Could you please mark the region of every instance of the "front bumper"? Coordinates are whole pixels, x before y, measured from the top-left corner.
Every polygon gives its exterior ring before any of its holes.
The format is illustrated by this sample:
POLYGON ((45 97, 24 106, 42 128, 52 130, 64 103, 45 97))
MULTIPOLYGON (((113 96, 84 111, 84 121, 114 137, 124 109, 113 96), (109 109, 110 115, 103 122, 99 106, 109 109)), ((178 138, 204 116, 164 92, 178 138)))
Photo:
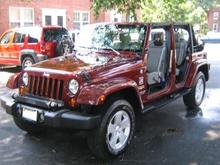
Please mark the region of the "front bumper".
POLYGON ((24 107, 31 110, 37 111, 37 121, 31 121, 33 122, 40 125, 48 127, 59 128, 75 129, 84 130, 88 130, 92 129, 97 128, 100 123, 101 119, 101 115, 96 115, 84 114, 76 111, 72 111, 68 109, 64 108, 60 108, 60 109, 55 111, 51 111, 46 109, 38 108, 18 102, 17 103, 17 99, 14 99, 10 96, 1 96, 0 101, 2 108, 6 110, 7 113, 15 117, 20 118, 24 120, 29 120, 22 117, 22 110, 24 107))

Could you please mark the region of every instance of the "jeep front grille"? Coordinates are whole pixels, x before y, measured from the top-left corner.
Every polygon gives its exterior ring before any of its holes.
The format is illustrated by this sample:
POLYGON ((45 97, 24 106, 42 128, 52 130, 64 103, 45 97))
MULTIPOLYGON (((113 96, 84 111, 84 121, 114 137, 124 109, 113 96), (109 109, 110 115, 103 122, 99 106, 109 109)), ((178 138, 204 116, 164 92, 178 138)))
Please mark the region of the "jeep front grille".
POLYGON ((54 99, 62 100, 63 88, 63 80, 60 80, 47 77, 33 76, 29 76, 29 84, 28 82, 29 93, 37 96, 41 96, 54 99))

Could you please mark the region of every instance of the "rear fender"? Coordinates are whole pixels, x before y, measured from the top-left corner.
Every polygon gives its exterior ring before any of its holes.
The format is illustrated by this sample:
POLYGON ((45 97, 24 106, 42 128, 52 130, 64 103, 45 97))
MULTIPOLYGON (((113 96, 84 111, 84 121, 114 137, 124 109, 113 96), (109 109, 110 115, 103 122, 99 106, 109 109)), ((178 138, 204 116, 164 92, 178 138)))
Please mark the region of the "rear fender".
POLYGON ((196 62, 192 63, 192 65, 191 65, 188 77, 186 81, 185 87, 187 88, 191 88, 194 84, 194 79, 195 81, 196 75, 199 74, 197 73, 201 71, 205 76, 206 81, 210 80, 209 79, 209 75, 210 63, 209 65, 205 59, 204 61, 196 62))

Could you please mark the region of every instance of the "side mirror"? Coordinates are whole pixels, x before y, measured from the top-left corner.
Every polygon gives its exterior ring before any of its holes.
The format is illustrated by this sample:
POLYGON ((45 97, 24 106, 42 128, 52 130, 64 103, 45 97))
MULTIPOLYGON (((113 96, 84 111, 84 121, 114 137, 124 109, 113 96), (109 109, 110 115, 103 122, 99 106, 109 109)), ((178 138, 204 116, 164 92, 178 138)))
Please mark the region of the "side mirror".
POLYGON ((201 39, 196 40, 198 41, 198 45, 204 45, 206 43, 201 39))
POLYGON ((202 43, 200 43, 197 45, 192 48, 194 48, 194 52, 199 52, 204 50, 204 42, 202 40, 202 43))

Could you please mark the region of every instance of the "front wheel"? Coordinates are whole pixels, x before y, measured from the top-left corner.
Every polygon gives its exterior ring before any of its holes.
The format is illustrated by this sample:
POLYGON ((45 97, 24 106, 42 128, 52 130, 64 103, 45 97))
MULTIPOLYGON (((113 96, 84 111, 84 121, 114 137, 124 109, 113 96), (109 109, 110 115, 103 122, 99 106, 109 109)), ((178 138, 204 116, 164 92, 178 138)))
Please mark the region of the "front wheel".
POLYGON ((125 151, 125 150, 130 143, 133 136, 135 125, 135 115, 132 106, 125 100, 117 100, 104 109, 101 110, 106 111, 105 115, 104 115, 99 128, 90 132, 87 138, 89 147, 94 154, 96 156, 101 159, 107 159, 120 154, 125 151))
POLYGON ((199 72, 196 77, 194 85, 190 93, 184 96, 183 97, 184 104, 188 107, 188 110, 197 110, 197 109, 202 102, 204 97, 206 85, 205 82, 205 77, 203 73, 201 72, 199 72))

